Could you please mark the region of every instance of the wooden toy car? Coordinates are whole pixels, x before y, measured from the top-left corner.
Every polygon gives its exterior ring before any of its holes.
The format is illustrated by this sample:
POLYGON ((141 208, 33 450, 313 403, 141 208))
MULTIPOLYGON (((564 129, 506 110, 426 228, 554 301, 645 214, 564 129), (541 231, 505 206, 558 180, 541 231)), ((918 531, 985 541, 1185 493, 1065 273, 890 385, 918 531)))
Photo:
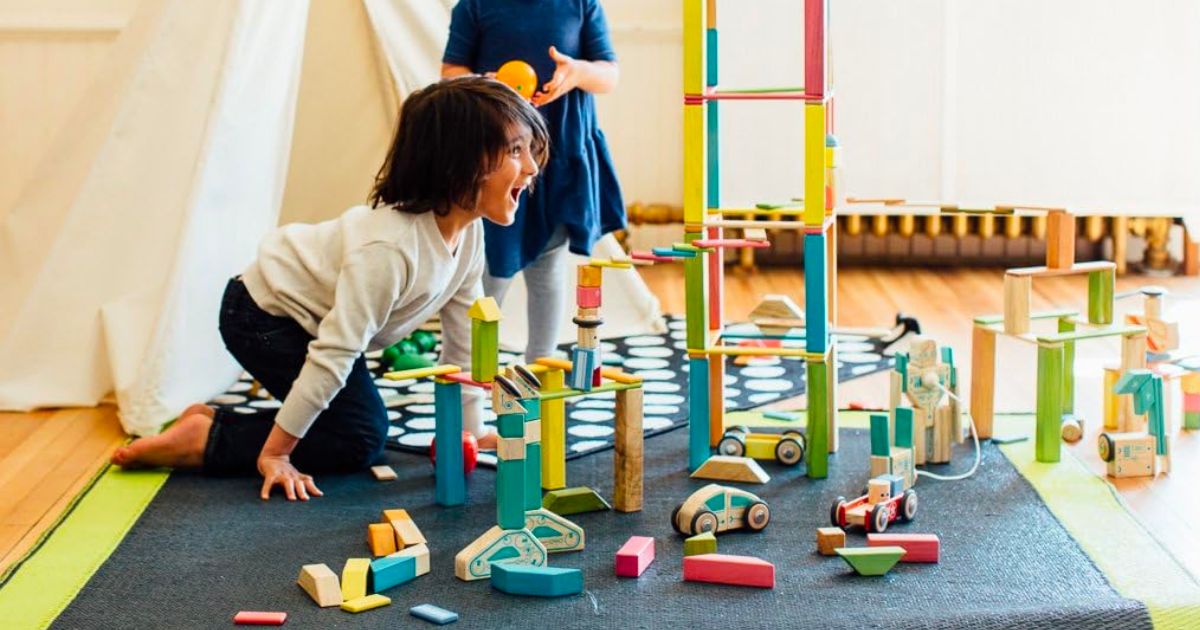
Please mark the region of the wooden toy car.
POLYGON ((795 431, 786 431, 782 434, 752 433, 745 427, 738 426, 727 429, 718 445, 718 453, 722 455, 741 457, 748 457, 758 460, 774 460, 785 465, 794 466, 803 460, 806 442, 803 434, 795 431))
POLYGON ((907 522, 915 517, 918 505, 916 492, 910 489, 893 494, 893 490, 900 490, 889 481, 877 478, 869 481, 867 494, 849 502, 843 497, 837 497, 831 508, 830 515, 832 524, 843 529, 853 525, 860 525, 868 532, 884 532, 891 523, 896 521, 907 522))
POLYGON ((766 527, 770 518, 769 506, 754 494, 740 489, 716 484, 709 484, 698 490, 673 511, 671 519, 675 531, 684 535, 691 536, 708 532, 717 533, 744 527, 754 531, 760 531, 766 527))

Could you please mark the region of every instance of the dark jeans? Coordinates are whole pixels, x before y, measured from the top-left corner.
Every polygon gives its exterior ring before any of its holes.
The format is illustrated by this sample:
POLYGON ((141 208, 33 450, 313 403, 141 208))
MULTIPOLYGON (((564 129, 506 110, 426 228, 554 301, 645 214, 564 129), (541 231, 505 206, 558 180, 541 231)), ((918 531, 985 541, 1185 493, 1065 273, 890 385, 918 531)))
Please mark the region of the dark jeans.
MULTIPOLYGON (((348 472, 360 470, 374 463, 382 454, 388 426, 386 409, 364 358, 361 354, 355 362, 344 387, 319 416, 292 453, 291 459, 296 468, 305 473, 348 472)), ((242 366, 278 400, 285 400, 306 359, 308 343, 314 338, 291 318, 274 316, 260 309, 238 277, 228 283, 221 306, 220 331, 227 348, 242 366)), ((249 414, 218 410, 210 431, 204 459, 204 472, 216 475, 257 474, 257 456, 273 427, 277 409, 268 409, 249 414)))

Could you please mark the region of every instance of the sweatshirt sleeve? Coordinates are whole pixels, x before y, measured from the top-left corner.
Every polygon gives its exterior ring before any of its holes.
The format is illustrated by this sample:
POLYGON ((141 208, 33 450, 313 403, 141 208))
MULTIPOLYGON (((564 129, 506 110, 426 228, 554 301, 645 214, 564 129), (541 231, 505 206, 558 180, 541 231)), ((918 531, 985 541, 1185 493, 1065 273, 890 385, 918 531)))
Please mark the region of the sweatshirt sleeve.
POLYGON ((406 260, 391 243, 370 243, 350 253, 345 259, 336 284, 334 302, 330 311, 320 323, 316 338, 309 343, 306 360, 276 416, 276 424, 293 436, 303 437, 318 416, 344 386, 354 363, 387 320, 409 273, 406 265, 397 262, 406 260))
MULTIPOLYGON (((474 257, 470 272, 466 274, 463 282, 453 296, 442 308, 440 312, 442 331, 441 363, 457 365, 469 371, 471 363, 471 323, 467 311, 478 298, 483 296, 481 280, 484 266, 482 251, 478 250, 473 253, 474 257)), ((474 387, 466 387, 462 389, 463 412, 463 427, 477 436, 482 435, 483 425, 483 391, 474 387)))

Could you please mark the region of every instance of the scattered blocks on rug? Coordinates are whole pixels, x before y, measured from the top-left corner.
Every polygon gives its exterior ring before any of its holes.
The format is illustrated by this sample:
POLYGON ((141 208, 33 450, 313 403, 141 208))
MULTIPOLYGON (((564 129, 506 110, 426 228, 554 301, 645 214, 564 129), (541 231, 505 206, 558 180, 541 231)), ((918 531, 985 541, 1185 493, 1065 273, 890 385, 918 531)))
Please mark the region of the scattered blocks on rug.
POLYGON ((865 576, 880 576, 886 574, 900 559, 906 553, 903 548, 895 546, 878 546, 880 547, 839 548, 834 551, 847 562, 856 573, 865 576))
POLYGON ((367 541, 373 557, 387 556, 397 551, 396 539, 397 537, 391 524, 387 523, 373 523, 368 525, 368 532, 367 541))
POLYGON ((655 542, 653 538, 641 536, 632 536, 616 554, 615 565, 616 575, 624 577, 639 577, 655 558, 655 542))
POLYGON ((683 557, 683 576, 685 581, 702 582, 764 588, 775 588, 775 568, 773 564, 755 557, 718 554, 704 554, 683 557))
POLYGON ((353 600, 365 596, 367 592, 368 575, 371 561, 365 558, 351 558, 346 561, 343 569, 341 579, 342 601, 353 600))
POLYGON ((343 600, 339 582, 337 575, 326 564, 311 564, 303 566, 297 580, 300 587, 321 607, 339 606, 343 600))
POLYGON ((715 534, 710 531, 687 538, 684 543, 684 555, 688 556, 708 554, 713 554, 717 552, 717 540, 715 534))
POLYGON ((395 531, 397 547, 401 548, 417 544, 428 543, 425 538, 405 509, 392 509, 384 511, 384 520, 390 522, 395 531))
POLYGON ((416 569, 416 558, 411 556, 401 556, 397 554, 371 561, 371 568, 369 576, 369 592, 379 593, 411 581, 417 576, 416 569))
POLYGON ((691 474, 691 478, 750 483, 767 483, 771 478, 753 458, 716 455, 708 458, 696 471, 691 474))
POLYGON ((410 546, 398 551, 390 557, 411 557, 415 559, 415 564, 416 576, 421 576, 430 572, 430 553, 427 545, 422 543, 416 545, 410 546))
POLYGON ((835 556, 835 549, 846 546, 846 533, 841 527, 821 527, 817 529, 817 544, 819 555, 830 556, 835 556))
POLYGON ((491 584, 496 589, 509 594, 548 597, 556 597, 581 593, 583 589, 583 573, 578 569, 523 565, 503 563, 493 563, 491 567, 491 584))
POLYGON ((396 480, 398 477, 394 469, 386 465, 381 465, 377 466, 372 466, 371 471, 377 480, 382 481, 389 481, 396 480))
POLYGON ((574 487, 550 491, 543 498, 543 507, 559 515, 567 515, 586 512, 610 510, 611 506, 606 500, 589 487, 574 487))
POLYGON ((938 563, 940 553, 940 540, 936 534, 922 534, 910 533, 906 534, 890 533, 868 533, 867 538, 868 547, 877 547, 896 546, 904 549, 906 553, 901 557, 900 561, 908 563, 938 563))
POLYGON ((410 614, 419 618, 438 625, 445 625, 457 621, 459 617, 457 613, 447 610, 431 604, 421 604, 410 609, 410 614))
POLYGON ((234 623, 238 625, 267 625, 276 626, 281 625, 287 620, 287 612, 281 612, 241 611, 234 615, 234 623))
POLYGON ((391 599, 385 596, 378 594, 372 594, 343 602, 341 605, 342 610, 353 613, 358 613, 388 605, 391 603, 391 599))

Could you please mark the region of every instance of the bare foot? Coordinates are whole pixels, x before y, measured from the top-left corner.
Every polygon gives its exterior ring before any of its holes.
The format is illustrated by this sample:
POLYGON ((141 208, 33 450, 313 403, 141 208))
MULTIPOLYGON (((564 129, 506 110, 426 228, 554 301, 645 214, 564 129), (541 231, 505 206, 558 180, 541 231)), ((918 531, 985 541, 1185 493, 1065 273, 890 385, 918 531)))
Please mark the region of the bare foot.
POLYGON ((186 409, 178 415, 181 418, 196 414, 202 414, 211 419, 211 418, 215 417, 215 410, 214 408, 202 403, 195 403, 186 408, 186 409))
POLYGON ((494 432, 489 432, 477 438, 477 443, 480 450, 496 450, 498 442, 498 434, 494 432))
POLYGON ((126 468, 151 467, 198 468, 202 465, 204 452, 213 418, 202 411, 183 416, 165 431, 158 435, 138 439, 127 445, 116 450, 110 460, 113 464, 126 468))

